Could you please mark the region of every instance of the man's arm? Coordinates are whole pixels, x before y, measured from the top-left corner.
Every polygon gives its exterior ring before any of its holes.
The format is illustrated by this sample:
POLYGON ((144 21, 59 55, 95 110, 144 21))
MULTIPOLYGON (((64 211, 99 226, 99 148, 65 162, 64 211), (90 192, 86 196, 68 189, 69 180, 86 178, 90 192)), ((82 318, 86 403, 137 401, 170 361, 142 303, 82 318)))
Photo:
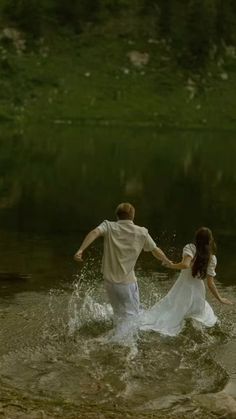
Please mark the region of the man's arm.
POLYGON ((170 261, 162 250, 158 247, 157 247, 155 242, 149 234, 147 229, 146 231, 147 233, 143 249, 146 252, 151 252, 154 257, 159 260, 163 262, 163 264, 166 263, 170 263, 170 261))
POLYGON ((96 239, 102 235, 102 234, 98 228, 95 228, 87 234, 82 243, 78 251, 75 253, 74 258, 75 260, 79 262, 83 261, 83 251, 89 247, 96 239))
POLYGON ((152 255, 157 259, 161 261, 165 264, 167 264, 171 263, 170 261, 162 250, 158 247, 157 247, 152 251, 152 255))

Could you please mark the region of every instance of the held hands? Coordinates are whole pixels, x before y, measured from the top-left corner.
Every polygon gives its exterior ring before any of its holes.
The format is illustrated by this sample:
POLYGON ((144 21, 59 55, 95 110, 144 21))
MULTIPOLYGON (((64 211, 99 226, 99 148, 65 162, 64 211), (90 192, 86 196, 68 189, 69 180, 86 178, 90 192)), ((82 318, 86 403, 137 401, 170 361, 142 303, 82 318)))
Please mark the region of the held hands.
POLYGON ((83 252, 82 250, 78 250, 78 251, 74 256, 74 260, 78 262, 83 262, 83 252))
POLYGON ((167 268, 173 268, 173 264, 174 266, 173 262, 168 259, 166 259, 162 261, 162 265, 167 268))

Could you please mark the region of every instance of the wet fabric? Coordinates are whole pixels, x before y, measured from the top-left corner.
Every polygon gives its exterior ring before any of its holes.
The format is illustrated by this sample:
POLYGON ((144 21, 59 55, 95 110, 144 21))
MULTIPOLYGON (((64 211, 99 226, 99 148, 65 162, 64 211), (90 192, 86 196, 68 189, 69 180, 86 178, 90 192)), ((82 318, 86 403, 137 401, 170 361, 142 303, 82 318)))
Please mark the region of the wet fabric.
MULTIPOLYGON (((206 300, 206 293, 204 281, 198 278, 194 278, 192 275, 191 268, 182 270, 176 282, 166 296, 158 302, 150 309, 144 312, 140 318, 139 324, 141 330, 151 330, 159 332, 166 335, 175 336, 181 331, 185 323, 185 319, 190 318, 202 323, 206 326, 211 327, 217 322, 217 318, 208 302, 206 300)), ((209 263, 208 270, 208 275, 215 276, 216 257, 212 257, 209 263)), ((183 249, 183 255, 188 253, 190 255, 189 245, 183 249)), ((194 256, 194 249, 191 245, 192 252, 191 255, 194 256)))
POLYGON ((104 238, 104 246, 102 266, 102 271, 104 279, 110 282, 126 284, 131 283, 136 281, 136 278, 134 270, 136 262, 142 250, 149 252, 153 251, 157 247, 156 244, 149 234, 147 229, 136 225, 130 220, 119 220, 115 222, 112 222, 105 220, 97 227, 104 238))
POLYGON ((139 313, 139 306, 140 302, 139 297, 139 291, 137 282, 129 284, 117 284, 106 281, 105 285, 109 300, 111 304, 113 310, 115 323, 122 321, 127 320, 133 316, 137 316, 139 313))

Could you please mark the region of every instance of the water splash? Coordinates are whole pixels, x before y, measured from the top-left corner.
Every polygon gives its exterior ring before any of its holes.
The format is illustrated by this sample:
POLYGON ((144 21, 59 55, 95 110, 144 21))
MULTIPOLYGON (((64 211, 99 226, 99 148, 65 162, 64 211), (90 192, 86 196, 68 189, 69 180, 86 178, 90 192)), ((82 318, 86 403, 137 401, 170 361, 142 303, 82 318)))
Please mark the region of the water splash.
POLYGON ((75 277, 75 281, 73 283, 73 290, 69 301, 68 308, 68 332, 70 336, 74 334, 77 330, 81 329, 84 325, 90 325, 95 322, 108 322, 111 320, 113 312, 110 304, 102 303, 96 301, 96 288, 93 286, 89 286, 83 287, 87 273, 87 269, 84 269, 80 274, 75 277))
MULTIPOLYGON (((215 348, 221 346, 228 337, 229 321, 227 315, 221 316, 222 324, 212 329, 200 328, 190 321, 178 337, 168 338, 152 332, 138 333, 134 320, 113 327, 111 306, 105 303, 103 284, 97 281, 89 281, 85 269, 82 280, 76 276, 71 292, 55 289, 48 293, 20 294, 13 304, 9 306, 1 326, 2 340, 11 341, 11 345, 0 358, 2 388, 10 386, 24 392, 55 400, 59 398, 80 406, 85 403, 112 407, 115 399, 117 404, 131 409, 148 410, 153 408, 171 412, 179 406, 184 410, 190 407, 182 401, 196 393, 222 390, 228 378, 227 373, 217 362, 212 355, 215 348)), ((147 284, 147 276, 141 284, 142 298, 147 308, 153 303, 153 299, 160 298, 171 284, 159 278, 158 285, 155 277, 152 282, 147 284)))

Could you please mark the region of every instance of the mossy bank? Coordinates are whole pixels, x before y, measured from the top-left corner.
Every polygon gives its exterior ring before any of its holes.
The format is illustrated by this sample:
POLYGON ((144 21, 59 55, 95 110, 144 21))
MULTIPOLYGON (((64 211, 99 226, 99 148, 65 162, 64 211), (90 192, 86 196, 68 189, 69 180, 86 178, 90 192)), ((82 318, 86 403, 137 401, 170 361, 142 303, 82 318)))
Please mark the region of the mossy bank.
POLYGON ((112 27, 88 30, 79 35, 65 30, 46 34, 46 36, 29 45, 23 32, 2 26, 0 46, 0 122, 23 125, 44 120, 60 123, 153 125, 158 127, 195 128, 193 127, 234 129, 236 125, 236 49, 226 46, 220 57, 209 59, 203 70, 186 70, 177 63, 173 55, 171 43, 163 38, 153 38, 128 34, 124 36, 112 27))

